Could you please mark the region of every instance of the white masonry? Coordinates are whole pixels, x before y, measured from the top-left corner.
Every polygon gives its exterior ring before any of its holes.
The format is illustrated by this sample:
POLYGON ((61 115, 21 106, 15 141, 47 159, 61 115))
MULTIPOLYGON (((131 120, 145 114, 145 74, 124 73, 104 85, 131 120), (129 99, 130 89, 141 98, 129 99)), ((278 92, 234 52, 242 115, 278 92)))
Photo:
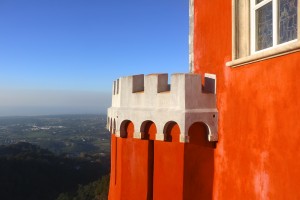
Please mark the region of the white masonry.
POLYGON ((155 123, 157 129, 156 140, 164 140, 164 133, 165 127, 170 121, 175 122, 179 125, 180 131, 180 142, 189 142, 188 133, 189 127, 196 122, 202 122, 206 124, 209 132, 208 137, 209 141, 218 141, 218 112, 216 106, 216 79, 215 75, 209 74, 205 74, 205 84, 202 89, 201 76, 197 74, 175 74, 171 75, 171 84, 168 84, 168 74, 151 74, 149 75, 138 75, 122 77, 113 82, 112 106, 108 110, 108 119, 107 128, 118 137, 120 137, 120 131, 121 123, 126 120, 130 120, 134 125, 134 138, 141 139, 141 124, 146 121, 151 121, 155 123))

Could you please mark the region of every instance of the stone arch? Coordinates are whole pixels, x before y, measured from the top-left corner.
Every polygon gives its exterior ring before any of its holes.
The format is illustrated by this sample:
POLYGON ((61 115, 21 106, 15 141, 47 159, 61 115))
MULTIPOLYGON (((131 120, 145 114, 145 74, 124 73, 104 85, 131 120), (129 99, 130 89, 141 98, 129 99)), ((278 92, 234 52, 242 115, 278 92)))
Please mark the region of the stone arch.
POLYGON ((141 139, 145 140, 149 140, 144 142, 148 143, 147 144, 148 151, 147 159, 148 157, 147 168, 147 179, 148 181, 147 186, 148 184, 147 193, 147 199, 153 199, 153 187, 154 181, 153 183, 154 177, 154 141, 156 138, 157 130, 156 126, 154 122, 150 120, 145 120, 141 125, 140 129, 141 135, 141 139))
POLYGON ((214 145, 214 143, 209 141, 209 135, 211 134, 211 130, 208 124, 200 121, 199 122, 195 122, 190 126, 188 130, 189 142, 191 144, 204 145, 209 147, 213 147, 214 145))
POLYGON ((180 128, 178 124, 174 121, 170 121, 166 123, 164 127, 163 134, 164 132, 164 140, 168 142, 179 142, 180 138, 180 128))
POLYGON ((147 120, 142 123, 140 128, 141 136, 142 139, 151 140, 155 140, 156 136, 157 130, 156 126, 154 122, 150 120, 147 120))
POLYGON ((195 122, 188 128, 189 143, 186 143, 184 151, 184 184, 183 199, 212 199, 213 190, 214 168, 214 142, 209 142, 208 137, 210 133, 210 128, 206 123, 202 122, 195 122))
POLYGON ((124 122, 123 120, 120 126, 120 137, 122 138, 126 138, 130 137, 131 138, 133 137, 134 129, 134 125, 132 121, 128 120, 124 120, 124 122))

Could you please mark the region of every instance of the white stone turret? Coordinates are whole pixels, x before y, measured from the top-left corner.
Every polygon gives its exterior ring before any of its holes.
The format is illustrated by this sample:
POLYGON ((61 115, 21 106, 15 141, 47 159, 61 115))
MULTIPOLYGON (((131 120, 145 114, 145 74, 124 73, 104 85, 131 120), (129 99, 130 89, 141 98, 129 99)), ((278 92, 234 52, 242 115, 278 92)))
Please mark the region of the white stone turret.
POLYGON ((215 80, 215 75, 210 75, 206 76, 205 84, 202 89, 201 76, 197 74, 173 74, 171 77, 171 85, 168 84, 168 74, 151 74, 149 75, 137 75, 120 78, 114 81, 112 95, 112 106, 108 110, 108 127, 116 136, 120 136, 120 129, 121 123, 125 120, 130 120, 134 125, 134 138, 141 138, 140 128, 143 122, 148 120, 154 122, 157 129, 156 140, 164 140, 164 135, 165 125, 171 121, 175 122, 179 125, 180 131, 180 142, 188 142, 188 130, 191 125, 196 122, 202 122, 206 124, 209 130, 208 141, 218 141, 218 136, 217 131, 218 113, 216 107, 215 80))

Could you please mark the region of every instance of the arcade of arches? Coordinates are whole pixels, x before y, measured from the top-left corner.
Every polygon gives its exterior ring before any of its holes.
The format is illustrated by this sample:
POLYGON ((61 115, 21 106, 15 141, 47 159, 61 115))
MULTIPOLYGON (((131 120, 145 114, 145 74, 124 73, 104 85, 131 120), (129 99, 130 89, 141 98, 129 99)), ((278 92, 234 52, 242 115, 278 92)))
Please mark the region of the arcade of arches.
MULTIPOLYGON (((134 130, 138 130, 130 120, 124 120, 120 126, 120 137, 117 137, 112 131, 111 159, 112 157, 111 168, 111 177, 109 199, 128 199, 132 200, 149 199, 192 199, 212 199, 212 185, 214 165, 213 153, 215 148, 214 143, 207 141, 208 128, 206 124, 198 122, 190 126, 188 134, 190 139, 190 143, 179 143, 180 129, 177 123, 173 121, 166 123, 164 130, 164 141, 155 140, 155 136, 157 131, 155 123, 151 121, 145 121, 140 125, 141 139, 133 138, 134 130)), ((109 130, 115 130, 114 126, 109 130)))

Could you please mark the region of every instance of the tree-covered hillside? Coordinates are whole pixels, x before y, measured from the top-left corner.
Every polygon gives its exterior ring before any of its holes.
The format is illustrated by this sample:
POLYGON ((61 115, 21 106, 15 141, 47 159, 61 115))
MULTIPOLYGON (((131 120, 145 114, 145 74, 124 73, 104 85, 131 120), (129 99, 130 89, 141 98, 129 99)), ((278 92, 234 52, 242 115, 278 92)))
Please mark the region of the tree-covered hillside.
POLYGON ((63 197, 60 193, 69 194, 77 194, 79 190, 84 190, 84 186, 80 186, 78 190, 78 186, 87 184, 94 181, 101 183, 101 177, 109 173, 109 166, 110 162, 109 155, 102 156, 96 159, 92 159, 88 156, 83 156, 80 158, 70 158, 62 156, 58 156, 47 150, 28 143, 21 142, 19 143, 6 146, 0 146, 0 199, 5 200, 52 200, 58 198, 58 196, 63 197))

